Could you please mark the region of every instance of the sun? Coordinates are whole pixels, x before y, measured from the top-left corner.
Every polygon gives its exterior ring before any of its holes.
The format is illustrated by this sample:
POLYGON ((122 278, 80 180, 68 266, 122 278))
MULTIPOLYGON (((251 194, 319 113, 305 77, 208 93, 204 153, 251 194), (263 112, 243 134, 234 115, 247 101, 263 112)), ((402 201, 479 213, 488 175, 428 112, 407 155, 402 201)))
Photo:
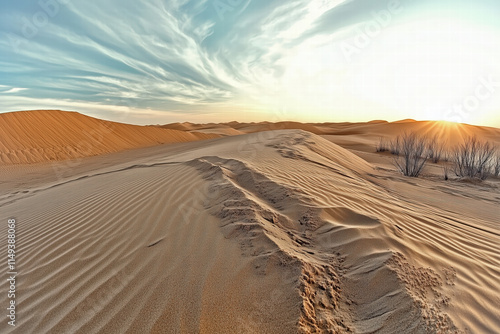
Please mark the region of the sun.
POLYGON ((437 126, 441 127, 442 128, 455 128, 460 126, 462 124, 457 122, 445 120, 439 120, 437 121, 436 122, 437 126))

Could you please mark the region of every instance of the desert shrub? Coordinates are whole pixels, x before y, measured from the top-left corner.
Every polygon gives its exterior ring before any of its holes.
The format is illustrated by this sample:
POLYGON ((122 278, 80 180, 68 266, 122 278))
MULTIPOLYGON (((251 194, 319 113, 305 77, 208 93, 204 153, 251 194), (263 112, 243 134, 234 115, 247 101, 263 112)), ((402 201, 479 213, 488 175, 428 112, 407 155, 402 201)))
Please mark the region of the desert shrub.
POLYGON ((450 159, 450 153, 446 151, 443 151, 443 161, 448 162, 450 159))
POLYGON ((495 177, 499 177, 500 175, 500 152, 498 152, 496 156, 493 160, 493 163, 491 169, 491 174, 495 176, 495 177))
POLYGON ((449 180, 450 169, 450 165, 448 164, 444 164, 443 169, 443 174, 444 180, 449 180))
POLYGON ((399 156, 401 149, 401 136, 397 136, 395 139, 391 140, 389 144, 390 148, 390 150, 389 148, 391 154, 399 156))
POLYGON ((383 137, 380 137, 379 141, 376 147, 376 152, 384 152, 389 151, 389 149, 388 145, 386 141, 383 137))
POLYGON ((421 136, 414 132, 410 133, 405 133, 396 139, 399 144, 399 157, 394 159, 394 163, 395 165, 403 175, 413 177, 418 177, 422 171, 427 161, 427 141, 425 137, 421 136))
POLYGON ((484 180, 493 173, 495 172, 494 162, 495 156, 495 148, 490 142, 482 142, 477 139, 478 138, 474 136, 468 138, 460 145, 455 149, 453 153, 454 173, 459 177, 479 178, 479 179, 484 180))
POLYGON ((428 158, 432 160, 433 163, 438 163, 445 154, 444 149, 444 145, 441 144, 439 139, 437 135, 432 138, 428 140, 427 145, 428 158))

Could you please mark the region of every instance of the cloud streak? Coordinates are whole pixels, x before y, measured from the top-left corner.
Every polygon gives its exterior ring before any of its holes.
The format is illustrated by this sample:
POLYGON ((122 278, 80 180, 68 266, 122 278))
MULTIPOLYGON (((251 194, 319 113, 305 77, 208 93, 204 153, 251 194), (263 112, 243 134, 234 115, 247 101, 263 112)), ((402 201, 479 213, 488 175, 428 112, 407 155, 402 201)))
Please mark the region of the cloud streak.
MULTIPOLYGON (((265 118, 265 111, 280 105, 290 92, 290 85, 300 86, 292 92, 309 92, 305 82, 287 82, 296 62, 306 49, 323 50, 339 42, 343 33, 370 20, 372 11, 383 10, 388 6, 387 1, 347 0, 328 1, 322 0, 261 1, 189 0, 139 2, 130 0, 95 2, 49 0, 1 3, 0 8, 0 94, 10 96, 9 100, 0 102, 0 112, 19 109, 39 103, 39 108, 74 106, 88 110, 99 110, 99 116, 104 117, 114 108, 113 117, 123 112, 124 108, 139 118, 147 110, 154 110, 158 120, 167 121, 182 120, 195 114, 210 115, 223 119, 238 118, 229 111, 255 113, 255 118, 265 118)), ((404 23, 406 17, 418 13, 412 1, 402 1, 408 10, 396 23, 404 23)), ((310 59, 326 63, 318 72, 334 74, 326 56, 310 59)), ((487 1, 481 2, 485 6, 499 6, 487 1)), ((315 98, 309 93, 304 98, 315 98)), ((301 68, 310 68, 308 63, 301 68)))

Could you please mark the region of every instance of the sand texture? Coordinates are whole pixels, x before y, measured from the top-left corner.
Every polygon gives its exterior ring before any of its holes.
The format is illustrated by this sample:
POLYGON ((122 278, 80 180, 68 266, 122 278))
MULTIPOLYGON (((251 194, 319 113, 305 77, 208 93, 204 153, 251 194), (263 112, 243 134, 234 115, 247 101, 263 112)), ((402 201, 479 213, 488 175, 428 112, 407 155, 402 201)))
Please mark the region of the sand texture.
POLYGON ((38 110, 0 114, 0 163, 7 164, 21 164, 72 159, 120 151, 128 149, 168 143, 184 142, 219 137, 213 134, 191 133, 160 128, 155 126, 138 126, 106 121, 86 116, 75 112, 51 111, 38 110))
MULTIPOLYGON (((90 130, 109 123, 65 112, 24 112, 1 115, 0 221, 5 222, 13 216, 17 221, 18 272, 17 325, 14 329, 1 321, 0 333, 479 333, 500 332, 500 231, 499 226, 500 182, 496 179, 483 182, 443 181, 438 175, 439 166, 429 166, 423 177, 408 179, 395 172, 390 155, 374 153, 377 138, 415 127, 432 134, 462 136, 472 132, 498 143, 500 129, 464 126, 438 130, 433 122, 376 122, 352 124, 238 123, 203 125, 180 123, 165 127, 140 127, 114 123, 110 130, 94 143, 92 154, 81 153, 71 148, 90 130), (152 146, 154 141, 173 144, 152 146)), ((0 306, 8 303, 6 293, 1 293, 0 306)), ((1 280, 0 291, 8 290, 7 281, 1 280)), ((7 225, 1 223, 0 234, 7 235, 7 225)))

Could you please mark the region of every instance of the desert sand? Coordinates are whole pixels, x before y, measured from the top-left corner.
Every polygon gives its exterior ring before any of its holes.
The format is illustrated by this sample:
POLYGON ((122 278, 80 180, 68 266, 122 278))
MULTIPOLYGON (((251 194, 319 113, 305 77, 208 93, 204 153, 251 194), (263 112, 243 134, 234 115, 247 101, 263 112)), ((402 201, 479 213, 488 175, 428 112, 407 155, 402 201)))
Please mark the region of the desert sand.
POLYGON ((184 142, 217 137, 216 135, 209 135, 193 132, 178 131, 152 126, 138 126, 107 121, 90 117, 74 112, 36 110, 31 111, 4 113, 0 114, 1 139, 0 144, 0 162, 7 164, 20 164, 72 159, 119 151, 132 148, 144 147, 167 143, 184 142))
MULTIPOLYGON (((200 124, 185 123, 143 127, 102 121, 79 114, 59 111, 27 111, 0 115, 0 234, 7 235, 7 219, 17 219, 17 267, 16 328, 0 322, 1 333, 449 333, 492 333, 500 331, 498 308, 500 301, 500 180, 492 179, 481 182, 443 179, 440 164, 429 164, 420 178, 407 178, 396 172, 390 153, 375 153, 377 141, 412 129, 439 138, 449 147, 472 133, 500 145, 500 129, 433 122, 390 122, 301 124, 297 122, 200 124)), ((0 305, 8 305, 7 293, 1 293, 0 305)), ((1 291, 8 291, 8 282, 2 279, 1 291)))

